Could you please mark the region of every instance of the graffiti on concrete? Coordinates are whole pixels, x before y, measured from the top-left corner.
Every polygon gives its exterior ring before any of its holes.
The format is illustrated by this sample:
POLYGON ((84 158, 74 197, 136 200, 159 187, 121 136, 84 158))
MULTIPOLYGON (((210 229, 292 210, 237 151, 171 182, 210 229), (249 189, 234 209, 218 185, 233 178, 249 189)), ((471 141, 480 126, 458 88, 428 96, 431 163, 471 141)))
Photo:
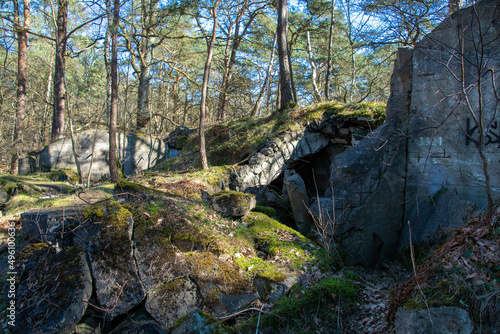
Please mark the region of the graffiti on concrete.
MULTIPOLYGON (((498 148, 500 148, 500 125, 498 120, 494 120, 496 121, 492 122, 488 129, 485 131, 483 143, 485 147, 491 145, 497 145, 498 148)), ((476 146, 479 144, 478 139, 475 138, 475 133, 478 132, 478 125, 473 122, 469 117, 466 123, 466 146, 472 143, 476 146)))

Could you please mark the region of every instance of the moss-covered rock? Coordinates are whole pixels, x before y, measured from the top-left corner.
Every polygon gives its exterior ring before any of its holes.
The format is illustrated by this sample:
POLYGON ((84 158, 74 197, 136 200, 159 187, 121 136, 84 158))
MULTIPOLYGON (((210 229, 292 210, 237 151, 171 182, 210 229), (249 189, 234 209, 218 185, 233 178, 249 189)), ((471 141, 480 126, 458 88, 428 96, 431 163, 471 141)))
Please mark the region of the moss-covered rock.
POLYGON ((145 306, 147 310, 156 321, 165 329, 171 328, 177 320, 189 313, 202 304, 202 300, 199 295, 197 285, 187 276, 182 276, 168 281, 154 289, 149 291, 145 306))
MULTIPOLYGON (((359 299, 359 290, 355 282, 337 277, 328 277, 306 287, 296 285, 289 294, 279 299, 274 306, 269 314, 260 317, 260 331, 267 333, 308 333, 320 324, 322 328, 328 328, 329 332, 333 333, 342 332, 343 327, 342 317, 352 310, 356 305, 359 299), (339 310, 343 314, 338 314, 339 310)), ((257 319, 253 318, 246 322, 239 323, 235 327, 240 332, 248 333, 255 327, 257 319)))
POLYGON ((227 315, 239 309, 256 300, 256 296, 252 294, 251 287, 248 281, 240 275, 237 267, 219 259, 211 253, 207 252, 202 253, 195 252, 186 254, 186 261, 189 265, 190 275, 199 287, 204 302, 203 308, 216 316, 220 316, 227 315))
POLYGON ((100 223, 101 229, 89 244, 89 253, 96 290, 97 298, 102 308, 106 310, 109 317, 113 318, 129 310, 141 302, 145 295, 143 287, 139 277, 133 253, 132 242, 133 220, 130 212, 121 206, 118 202, 111 201, 103 205, 93 207, 93 214, 89 213, 89 217, 100 223))
POLYGON ((243 218, 243 222, 249 225, 249 229, 255 241, 258 250, 273 259, 279 259, 281 264, 285 264, 294 269, 300 269, 304 265, 310 262, 320 263, 324 267, 326 267, 329 259, 325 252, 315 246, 305 237, 296 231, 261 213, 256 212, 252 212, 243 218))
POLYGON ((179 319, 172 329, 170 333, 173 334, 225 334, 236 333, 233 329, 223 324, 208 314, 203 312, 199 310, 194 310, 196 311, 191 312, 185 316, 179 319))
POLYGON ((255 208, 256 202, 255 195, 239 192, 233 191, 223 190, 209 196, 209 200, 213 209, 218 212, 225 216, 231 216, 236 218, 244 216, 253 209, 255 208))
POLYGON ((16 327, 11 328, 16 333, 31 333, 35 328, 37 332, 54 333, 70 333, 75 328, 85 311, 92 292, 92 281, 84 250, 80 247, 69 247, 56 254, 46 244, 36 244, 24 249, 20 258, 33 264, 20 273, 17 299, 16 327))

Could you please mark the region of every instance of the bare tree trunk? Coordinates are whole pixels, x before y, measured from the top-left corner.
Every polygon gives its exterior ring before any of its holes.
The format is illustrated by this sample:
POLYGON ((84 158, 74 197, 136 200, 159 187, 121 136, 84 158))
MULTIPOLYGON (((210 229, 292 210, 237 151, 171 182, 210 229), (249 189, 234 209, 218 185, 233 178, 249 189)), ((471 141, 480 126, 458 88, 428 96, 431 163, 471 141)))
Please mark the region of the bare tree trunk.
POLYGON ((208 169, 208 163, 206 154, 205 141, 205 134, 204 134, 206 118, 206 101, 208 89, 208 85, 210 74, 210 68, 213 55, 213 48, 215 43, 218 20, 217 19, 217 8, 221 0, 216 0, 213 7, 212 11, 213 19, 213 23, 212 36, 210 42, 207 42, 207 58, 204 69, 204 75, 203 79, 201 100, 200 107, 199 135, 200 150, 199 148, 201 168, 204 169, 208 169))
POLYGON ((150 120, 149 117, 149 97, 150 75, 151 49, 147 51, 147 58, 145 62, 141 62, 140 66, 139 79, 138 95, 137 116, 137 130, 145 128, 148 124, 150 120))
POLYGON ((464 1, 462 0, 449 0, 448 6, 449 8, 449 13, 450 15, 455 12, 459 10, 459 9, 463 7, 464 1))
POLYGON ((285 109, 293 99, 291 87, 291 74, 289 66, 287 38, 287 0, 279 0, 278 13, 277 35, 279 64, 280 82, 281 95, 280 102, 280 109, 285 109))
POLYGON ((50 103, 51 89, 52 79, 53 81, 52 74, 52 68, 55 54, 53 48, 51 54, 50 58, 49 69, 50 69, 48 75, 46 88, 44 108, 43 110, 41 124, 41 129, 40 134, 42 143, 45 144, 47 140, 47 133, 46 135, 47 125, 48 114, 50 103))
POLYGON ((108 22, 108 26, 106 30, 104 42, 104 56, 106 72, 106 123, 108 127, 110 123, 111 105, 111 96, 112 92, 111 87, 111 34, 112 34, 110 26, 111 26, 110 22, 112 22, 112 18, 113 12, 112 14, 111 0, 105 0, 106 10, 106 14, 108 22))
POLYGON ((27 31, 30 25, 30 5, 29 0, 23 0, 23 12, 24 20, 23 25, 21 28, 20 19, 20 15, 17 0, 14 0, 15 24, 18 40, 18 64, 17 87, 16 121, 14 136, 15 152, 12 156, 10 170, 11 174, 17 174, 18 170, 18 161, 21 156, 23 147, 23 138, 25 129, 24 122, 26 111, 26 98, 27 76, 27 31))
POLYGON ((293 100, 296 104, 297 102, 297 93, 294 79, 292 63, 291 59, 292 49, 292 44, 287 43, 287 44, 288 66, 290 74, 290 81, 292 92, 293 100))
POLYGON ((333 44, 333 36, 334 18, 335 4, 335 0, 332 0, 332 4, 330 21, 329 34, 328 54, 327 61, 327 65, 325 77, 325 86, 324 91, 325 101, 329 101, 329 84, 331 65, 331 59, 333 44))
POLYGON ((252 116, 255 117, 260 115, 260 112, 262 101, 266 92, 268 84, 270 80, 271 73, 274 61, 275 50, 277 41, 277 35, 275 34, 273 42, 273 45, 270 59, 269 61, 265 79, 260 92, 257 100, 252 112, 252 116))
POLYGON ((307 31, 307 42, 308 56, 312 71, 312 81, 314 97, 316 102, 320 102, 321 100, 321 95, 318 88, 317 81, 317 70, 315 62, 313 58, 311 43, 310 38, 310 31, 307 31))
MULTIPOLYGON (((179 83, 182 76, 179 72, 174 83, 172 87, 173 110, 176 115, 178 113, 179 105, 179 83)), ((180 118, 181 120, 180 112, 178 116, 179 122, 180 123, 181 123, 180 118)))
POLYGON ((229 99, 228 91, 230 86, 233 72, 234 65, 236 62, 236 54, 243 37, 246 35, 248 29, 256 16, 256 13, 251 14, 250 18, 247 23, 246 23, 242 33, 240 35, 239 28, 241 19, 246 10, 248 6, 248 0, 245 0, 244 4, 239 13, 238 14, 235 24, 235 29, 234 36, 231 49, 231 54, 224 74, 222 86, 222 90, 219 101, 218 120, 220 122, 224 122, 226 117, 229 99))
POLYGON ((118 25, 120 4, 119 0, 114 0, 113 16, 111 25, 109 24, 111 4, 111 0, 107 0, 107 8, 109 2, 108 19, 108 28, 111 32, 111 69, 111 104, 109 121, 109 163, 110 177, 112 182, 118 182, 120 178, 117 166, 117 141, 116 143, 117 133, 116 129, 117 125, 118 103, 118 71, 117 48, 118 25))
POLYGON ((58 5, 56 44, 56 55, 54 81, 54 109, 52 129, 52 134, 51 136, 53 140, 63 137, 64 131, 64 119, 66 95, 65 84, 65 60, 67 25, 68 4, 67 0, 59 0, 58 5))

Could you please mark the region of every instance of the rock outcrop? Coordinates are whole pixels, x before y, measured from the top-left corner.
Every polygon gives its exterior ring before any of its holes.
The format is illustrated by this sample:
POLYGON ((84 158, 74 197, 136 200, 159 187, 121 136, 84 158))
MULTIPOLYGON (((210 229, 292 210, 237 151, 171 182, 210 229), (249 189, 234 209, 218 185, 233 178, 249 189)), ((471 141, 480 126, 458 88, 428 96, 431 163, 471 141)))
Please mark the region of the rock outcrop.
MULTIPOLYGON (((23 323, 18 333, 29 332, 33 328, 49 333, 70 333, 78 327, 76 334, 104 326, 118 326, 120 332, 131 333, 147 328, 160 332, 173 330, 202 317, 217 327, 224 328, 217 320, 246 308, 253 302, 275 302, 292 288, 312 265, 321 261, 326 254, 300 234, 261 213, 248 213, 240 221, 224 217, 202 203, 179 197, 171 197, 155 189, 139 186, 123 194, 120 185, 116 185, 122 201, 105 200, 97 204, 84 207, 72 206, 66 217, 64 209, 41 211, 38 218, 33 212, 21 215, 27 233, 19 258, 19 314, 23 315, 23 323), (131 323, 124 322, 124 315, 137 313, 140 319, 131 323), (46 318, 45 311, 50 312, 50 321, 46 318)), ((254 194, 235 193, 245 200, 245 207, 252 207, 255 202, 254 194)))
POLYGON ((88 253, 93 275, 96 295, 101 307, 106 310, 106 315, 111 319, 130 310, 144 299, 145 293, 138 272, 132 246, 133 219, 129 211, 122 207, 117 203, 112 203, 87 215, 99 222, 97 232, 88 245, 88 253))
MULTIPOLYGON (((499 43, 500 6, 498 1, 485 0, 470 8, 462 9, 443 21, 432 33, 416 44, 414 49, 399 49, 391 81, 391 92, 386 111, 387 116, 385 124, 358 140, 353 140, 356 129, 334 117, 325 119, 319 124, 281 135, 272 140, 234 174, 232 186, 253 193, 262 194, 281 177, 286 169, 294 170, 305 183, 309 200, 307 205, 321 224, 328 227, 327 231, 347 254, 349 262, 373 265, 397 253, 399 247, 408 247, 410 227, 414 244, 425 243, 442 230, 460 227, 470 213, 487 205, 487 182, 492 199, 500 195, 500 150, 499 118, 497 108, 499 101, 496 84, 500 54, 495 46, 499 43), (477 63, 478 59, 488 59, 488 65, 477 63)), ((300 226, 304 219, 296 214, 297 204, 291 203, 295 218, 300 226)), ((295 199, 304 201, 306 196, 289 198, 290 202, 295 199)))
POLYGON ((78 246, 69 247, 56 254, 54 249, 45 244, 38 243, 28 246, 19 254, 20 264, 18 271, 20 279, 17 296, 19 302, 16 317, 23 320, 18 321, 16 326, 12 328, 14 333, 31 333, 34 329, 38 332, 68 334, 72 332, 86 311, 92 291, 92 280, 88 263, 85 254, 84 249, 78 246))
POLYGON ((248 163, 240 168, 231 175, 230 187, 235 190, 253 193, 260 197, 264 194, 268 185, 279 178, 290 165, 302 159, 306 161, 313 155, 331 145, 335 147, 322 153, 328 161, 330 155, 335 154, 356 142, 372 129, 377 127, 373 119, 367 117, 326 115, 323 121, 298 130, 292 130, 285 132, 270 140, 255 154, 249 159, 248 163))
POLYGON ((413 311, 408 311, 402 308, 396 313, 395 328, 396 334, 415 334, 419 333, 432 334, 468 334, 473 333, 474 327, 467 311, 461 308, 455 307, 439 307, 413 311))
POLYGON ((415 242, 426 241, 428 230, 454 228, 465 220, 472 207, 483 209, 487 206, 486 185, 488 176, 493 198, 500 196, 500 136, 497 86, 500 58, 497 46, 500 42, 498 34, 500 27, 500 2, 492 0, 487 0, 457 12, 442 22, 434 31, 415 46, 412 65, 413 70, 407 160, 407 186, 405 197, 404 227, 407 232, 402 235, 401 244, 408 244, 408 221, 412 229, 426 231, 421 235, 412 232, 415 242), (485 127, 480 144, 480 126, 485 127), (487 65, 480 60, 487 60, 487 65))
MULTIPOLYGON (((150 137, 133 134, 129 134, 125 136, 122 134, 117 134, 117 158, 125 175, 131 175, 135 173, 152 167, 160 161, 166 158, 168 153, 164 142, 150 137)), ((82 173, 82 177, 86 178, 89 172, 90 165, 93 157, 91 175, 92 180, 98 180, 109 175, 109 136, 107 131, 100 130, 96 132, 92 130, 87 130, 75 136, 75 147, 82 173)), ((69 137, 64 137, 53 142, 43 149, 39 154, 37 158, 38 162, 30 162, 38 169, 43 171, 55 169, 68 168, 77 171, 71 140, 69 137)), ((30 168, 23 168, 23 173, 27 172, 30 168)))

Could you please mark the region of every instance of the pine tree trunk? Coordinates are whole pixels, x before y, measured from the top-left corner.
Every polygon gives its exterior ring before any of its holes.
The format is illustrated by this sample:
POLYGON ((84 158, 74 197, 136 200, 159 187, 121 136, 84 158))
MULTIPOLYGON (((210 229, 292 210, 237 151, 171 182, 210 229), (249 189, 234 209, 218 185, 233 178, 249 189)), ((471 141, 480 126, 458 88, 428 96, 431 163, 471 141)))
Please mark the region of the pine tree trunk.
POLYGON ((278 13, 277 35, 278 43, 279 70, 280 80, 280 109, 285 109, 289 103, 293 101, 291 86, 291 76, 288 57, 287 36, 287 0, 279 0, 278 13))
POLYGON ((17 87, 16 121, 14 134, 15 152, 12 156, 10 170, 11 174, 17 174, 18 170, 18 161, 21 156, 23 148, 23 138, 25 129, 24 120, 26 112, 26 98, 27 76, 27 30, 29 29, 30 21, 30 5, 29 0, 23 0, 24 9, 23 10, 24 21, 22 27, 20 23, 20 12, 17 4, 17 0, 14 0, 15 23, 18 39, 18 64, 17 87))
POLYGON ((310 31, 307 31, 307 45, 309 61, 311 66, 312 72, 312 77, 313 93, 315 100, 315 102, 320 102, 321 100, 321 96, 318 88, 317 81, 317 71, 316 64, 313 58, 311 43, 310 38, 310 31))
MULTIPOLYGON (((117 164, 117 145, 116 140, 117 136, 116 132, 118 108, 118 74, 117 47, 118 24, 120 3, 119 0, 114 0, 113 14, 111 27, 107 26, 111 33, 111 64, 110 69, 111 73, 111 98, 110 100, 111 104, 109 121, 109 160, 110 178, 112 182, 118 182, 120 177, 117 164)), ((108 13, 108 26, 110 17, 108 13)), ((110 0, 106 1, 110 3, 110 0)))
POLYGON ((56 47, 55 73, 54 76, 54 109, 51 140, 54 140, 63 137, 64 133, 65 105, 66 96, 65 83, 65 60, 67 25, 68 4, 67 0, 59 0, 58 7, 57 24, 56 47))
POLYGON ((143 129, 150 122, 149 115, 149 97, 150 75, 151 50, 146 50, 146 60, 140 64, 139 81, 138 94, 137 117, 137 130, 143 129))
POLYGON ((199 150, 201 167, 203 169, 208 169, 208 163, 206 153, 205 141, 205 137, 204 130, 205 132, 206 114, 206 101, 208 89, 208 84, 210 75, 210 71, 211 63, 213 55, 213 49, 215 42, 216 38, 217 24, 218 24, 217 17, 217 8, 221 0, 216 0, 212 11, 213 17, 214 22, 213 23, 212 36, 210 41, 207 45, 207 59, 205 64, 202 88, 202 93, 200 107, 199 135, 199 142, 200 146, 199 150))
POLYGON ((329 34, 328 54, 327 61, 327 67, 325 77, 325 86, 324 91, 325 101, 329 101, 329 84, 331 65, 331 59, 333 44, 333 36, 334 18, 335 4, 335 0, 332 0, 332 4, 330 21, 329 34))

